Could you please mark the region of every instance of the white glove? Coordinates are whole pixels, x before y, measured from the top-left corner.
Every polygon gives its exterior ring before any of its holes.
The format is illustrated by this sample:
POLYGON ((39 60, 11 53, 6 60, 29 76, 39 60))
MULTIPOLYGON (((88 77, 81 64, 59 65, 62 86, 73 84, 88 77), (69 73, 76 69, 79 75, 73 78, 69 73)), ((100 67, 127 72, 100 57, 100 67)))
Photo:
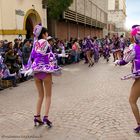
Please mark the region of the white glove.
POLYGON ((65 57, 67 55, 63 54, 62 53, 62 57, 65 57))
POLYGON ((114 63, 116 66, 119 65, 120 60, 116 60, 114 63))
POLYGON ((70 56, 67 54, 64 56, 67 58, 70 56))
POLYGON ((66 54, 58 54, 58 57, 68 57, 68 55, 66 54))
POLYGON ((31 69, 27 70, 24 74, 25 77, 30 75, 34 72, 32 71, 34 70, 31 69))
POLYGON ((58 54, 58 57, 62 57, 62 54, 58 54))

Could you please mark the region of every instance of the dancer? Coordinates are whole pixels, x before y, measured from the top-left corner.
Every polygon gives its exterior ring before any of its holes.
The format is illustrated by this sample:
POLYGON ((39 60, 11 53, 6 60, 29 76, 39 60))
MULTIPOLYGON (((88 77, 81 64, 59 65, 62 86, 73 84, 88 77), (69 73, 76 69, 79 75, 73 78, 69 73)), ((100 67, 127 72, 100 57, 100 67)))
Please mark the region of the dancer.
POLYGON ((123 53, 125 49, 125 39, 122 34, 120 37, 120 42, 121 54, 122 59, 123 57, 123 53))
POLYGON ((108 63, 109 60, 110 54, 110 41, 108 37, 109 36, 106 36, 104 42, 104 51, 103 49, 104 55, 104 57, 108 63))
POLYGON ((135 81, 131 89, 131 93, 129 99, 130 104, 137 123, 138 124, 137 128, 134 129, 135 133, 139 133, 140 131, 140 117, 139 110, 137 105, 137 101, 140 96, 140 25, 134 25, 132 28, 132 29, 131 33, 134 38, 135 42, 134 44, 130 45, 130 46, 129 50, 125 53, 124 52, 124 56, 123 60, 119 60, 115 61, 115 64, 118 65, 125 65, 129 63, 130 62, 132 62, 133 65, 132 66, 133 70, 132 68, 132 74, 125 76, 122 78, 123 80, 132 78, 136 80, 135 81))
POLYGON ((26 71, 25 75, 30 75, 33 71, 36 86, 38 91, 38 98, 36 112, 36 116, 35 114, 34 119, 35 127, 37 124, 42 125, 40 124, 45 124, 50 127, 52 126, 52 123, 48 118, 51 102, 52 88, 52 74, 56 74, 61 73, 61 69, 57 64, 55 56, 50 45, 47 40, 48 34, 48 32, 46 28, 41 26, 42 25, 36 25, 34 31, 34 35, 35 37, 33 49, 27 66, 25 67, 29 70, 27 71, 26 71), (44 97, 45 95, 45 114, 42 122, 41 115, 41 110, 44 97))
POLYGON ((91 36, 88 36, 85 41, 84 43, 86 44, 84 44, 86 49, 85 48, 86 52, 86 56, 88 60, 89 66, 90 67, 94 65, 93 58, 92 59, 93 55, 93 50, 94 48, 93 43, 90 37, 91 36))
POLYGON ((113 47, 114 53, 114 57, 115 61, 120 59, 121 58, 121 54, 120 41, 118 36, 115 36, 114 43, 114 49, 113 47))
POLYGON ((95 35, 93 44, 94 48, 94 61, 96 64, 99 60, 100 55, 99 54, 99 43, 96 36, 95 35))
POLYGON ((125 49, 125 39, 122 34, 120 37, 120 47, 123 52, 125 49))
POLYGON ((88 61, 86 53, 87 49, 86 48, 86 38, 84 38, 84 40, 82 42, 82 50, 84 54, 85 64, 88 64, 88 61))

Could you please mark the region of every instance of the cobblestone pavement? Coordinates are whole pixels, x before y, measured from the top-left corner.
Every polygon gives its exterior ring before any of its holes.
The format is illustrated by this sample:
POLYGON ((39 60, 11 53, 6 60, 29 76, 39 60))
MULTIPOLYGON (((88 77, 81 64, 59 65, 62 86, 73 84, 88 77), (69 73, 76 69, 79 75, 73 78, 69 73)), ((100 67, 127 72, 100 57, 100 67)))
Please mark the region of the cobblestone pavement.
MULTIPOLYGON (((140 140, 140 136, 133 133, 133 129, 136 125, 136 123, 133 116, 128 102, 129 92, 133 81, 121 81, 120 77, 128 73, 129 73, 130 66, 120 67, 115 67, 113 62, 107 63, 103 60, 102 60, 92 68, 89 68, 82 62, 78 64, 70 65, 65 67, 62 76, 57 78, 54 77, 52 107, 51 105, 50 118, 54 124, 53 128, 49 129, 44 126, 34 128, 33 117, 35 111, 35 107, 37 96, 37 92, 33 80, 28 81, 19 85, 19 87, 5 90, 0 92, 0 140, 24 140, 28 139, 45 140, 140 140)), ((43 109, 42 114, 43 116, 43 109)))

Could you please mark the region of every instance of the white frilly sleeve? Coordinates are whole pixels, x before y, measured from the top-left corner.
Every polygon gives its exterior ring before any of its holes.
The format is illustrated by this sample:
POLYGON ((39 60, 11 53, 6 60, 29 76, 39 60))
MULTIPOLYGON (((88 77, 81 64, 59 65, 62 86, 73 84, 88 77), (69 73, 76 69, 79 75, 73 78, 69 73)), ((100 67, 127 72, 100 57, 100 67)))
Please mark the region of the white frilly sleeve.
POLYGON ((124 52, 124 56, 123 60, 127 63, 128 63, 134 60, 136 54, 135 53, 134 45, 132 43, 129 47, 129 49, 124 52))

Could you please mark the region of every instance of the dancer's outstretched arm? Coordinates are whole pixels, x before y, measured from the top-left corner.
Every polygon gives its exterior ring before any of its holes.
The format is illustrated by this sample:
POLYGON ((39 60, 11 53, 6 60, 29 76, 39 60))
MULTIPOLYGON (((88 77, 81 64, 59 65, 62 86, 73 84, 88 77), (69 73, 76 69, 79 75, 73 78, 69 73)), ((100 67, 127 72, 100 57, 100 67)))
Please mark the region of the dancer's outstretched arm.
POLYGON ((116 60, 115 63, 116 65, 120 65, 120 66, 128 64, 128 63, 133 61, 135 57, 135 53, 134 46, 132 49, 132 47, 128 49, 124 54, 124 55, 123 59, 119 60, 116 60))

